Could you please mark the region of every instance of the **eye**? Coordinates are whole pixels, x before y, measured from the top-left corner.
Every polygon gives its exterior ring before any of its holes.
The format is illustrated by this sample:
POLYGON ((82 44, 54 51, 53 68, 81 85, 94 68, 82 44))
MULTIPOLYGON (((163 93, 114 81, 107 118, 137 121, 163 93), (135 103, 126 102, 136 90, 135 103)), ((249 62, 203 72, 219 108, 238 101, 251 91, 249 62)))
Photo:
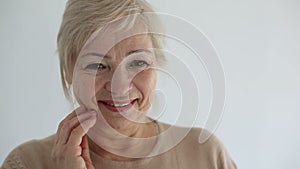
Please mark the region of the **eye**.
POLYGON ((129 68, 140 68, 145 67, 150 65, 145 61, 143 60, 136 60, 132 61, 129 65, 129 68))
POLYGON ((100 71, 105 69, 106 67, 104 64, 100 63, 92 63, 94 64, 89 64, 88 67, 87 65, 85 69, 93 70, 97 70, 100 71))

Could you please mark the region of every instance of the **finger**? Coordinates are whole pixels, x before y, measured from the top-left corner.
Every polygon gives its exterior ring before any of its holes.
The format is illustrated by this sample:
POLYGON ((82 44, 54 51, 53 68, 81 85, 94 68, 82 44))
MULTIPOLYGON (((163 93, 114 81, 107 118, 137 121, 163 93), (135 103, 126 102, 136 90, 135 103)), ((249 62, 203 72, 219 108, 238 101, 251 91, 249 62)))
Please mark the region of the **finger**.
POLYGON ((77 116, 76 115, 76 114, 73 110, 73 112, 67 115, 60 123, 57 130, 56 134, 56 138, 55 143, 58 143, 59 141, 59 137, 61 136, 59 136, 61 132, 61 130, 64 124, 71 119, 77 116))
MULTIPOLYGON (((86 134, 82 139, 81 148, 82 146, 82 152, 81 156, 82 156, 87 165, 90 164, 92 165, 92 161, 90 157, 89 148, 87 136, 86 134)), ((89 168, 88 166, 87 168, 89 168)))
MULTIPOLYGON (((79 107, 77 108, 68 115, 62 120, 63 123, 72 119, 78 114, 78 115, 86 111, 87 110, 83 107, 79 107)), ((58 129, 60 129, 59 127, 58 129)))
POLYGON ((82 122, 90 118, 90 117, 94 115, 90 113, 83 113, 78 116, 78 117, 76 116, 71 119, 68 121, 67 121, 61 126, 60 133, 58 133, 58 139, 57 143, 60 144, 66 144, 69 138, 70 134, 72 131, 74 129, 79 126, 80 126, 80 122, 82 122))
POLYGON ((85 112, 87 112, 87 109, 83 106, 81 106, 77 108, 76 107, 75 111, 77 115, 79 115, 85 112))
POLYGON ((95 169, 95 168, 92 164, 88 163, 86 163, 86 168, 89 169, 95 169))
POLYGON ((67 121, 68 121, 76 116, 76 114, 79 114, 85 111, 86 109, 82 106, 80 107, 79 107, 72 112, 63 119, 60 123, 58 127, 57 133, 60 133, 60 130, 63 124, 67 121))
POLYGON ((82 138, 87 132, 96 122, 97 118, 95 113, 91 113, 91 117, 86 120, 81 122, 80 125, 79 125, 71 131, 70 136, 67 143, 70 146, 77 146, 81 144, 82 140, 82 138))

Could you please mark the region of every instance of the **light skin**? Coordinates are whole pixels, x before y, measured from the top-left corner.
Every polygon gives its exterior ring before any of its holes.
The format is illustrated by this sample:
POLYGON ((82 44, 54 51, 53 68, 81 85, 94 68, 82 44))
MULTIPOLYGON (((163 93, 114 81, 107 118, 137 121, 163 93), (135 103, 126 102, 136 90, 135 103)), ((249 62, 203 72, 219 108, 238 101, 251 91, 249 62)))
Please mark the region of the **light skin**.
MULTIPOLYGON (((156 63, 155 55, 151 49, 153 48, 149 34, 131 36, 120 42, 104 54, 100 51, 87 50, 84 54, 84 60, 77 66, 79 70, 73 83, 78 83, 75 89, 80 89, 76 95, 77 99, 84 105, 91 101, 91 96, 94 95, 93 99, 96 101, 98 112, 92 112, 83 106, 73 112, 60 123, 56 136, 57 140, 52 153, 55 160, 60 166, 60 168, 79 168, 94 169, 89 153, 90 150, 99 155, 108 159, 126 161, 135 159, 119 156, 103 149, 95 143, 93 139, 86 135, 88 130, 97 130, 105 120, 110 126, 118 132, 129 137, 142 138, 152 137, 157 134, 155 124, 146 117, 146 113, 151 106, 151 96, 155 88, 157 77, 156 72, 153 68, 156 63), (117 103, 126 103, 129 102, 131 106, 125 106, 117 105, 117 103), (107 105, 114 102, 114 106, 107 105), (116 113, 116 109, 122 111, 116 113), (99 118, 102 114, 103 118, 99 118)), ((96 42, 94 46, 90 44, 89 49, 97 49, 96 42)))

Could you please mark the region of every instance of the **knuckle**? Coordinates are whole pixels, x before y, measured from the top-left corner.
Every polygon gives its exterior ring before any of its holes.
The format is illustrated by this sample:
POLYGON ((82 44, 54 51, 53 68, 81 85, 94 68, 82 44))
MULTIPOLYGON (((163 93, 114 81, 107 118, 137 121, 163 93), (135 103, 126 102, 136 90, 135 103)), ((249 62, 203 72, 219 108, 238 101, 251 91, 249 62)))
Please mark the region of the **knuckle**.
POLYGON ((54 161, 58 162, 64 160, 65 158, 66 147, 62 146, 64 147, 58 146, 60 147, 55 147, 51 153, 51 157, 54 161))
POLYGON ((50 155, 50 157, 54 160, 56 160, 56 152, 53 150, 50 155))
POLYGON ((67 127, 69 126, 68 123, 64 123, 61 127, 61 131, 62 129, 63 131, 69 128, 67 127))
POLYGON ((63 127, 65 124, 65 120, 63 120, 59 123, 58 128, 63 128, 63 127))
POLYGON ((80 135, 82 132, 82 130, 80 126, 76 128, 72 131, 72 134, 76 135, 80 135))
POLYGON ((55 148, 55 150, 51 152, 51 157, 54 161, 58 161, 60 157, 58 152, 55 148))
POLYGON ((66 131, 67 132, 71 130, 73 126, 72 125, 70 122, 65 122, 61 128, 62 131, 66 131))

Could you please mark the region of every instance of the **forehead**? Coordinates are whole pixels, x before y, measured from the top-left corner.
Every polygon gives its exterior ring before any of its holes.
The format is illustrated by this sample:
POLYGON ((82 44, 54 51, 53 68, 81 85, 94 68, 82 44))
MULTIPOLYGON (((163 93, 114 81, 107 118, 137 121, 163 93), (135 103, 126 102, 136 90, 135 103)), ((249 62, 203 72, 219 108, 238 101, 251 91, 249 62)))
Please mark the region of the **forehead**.
POLYGON ((125 53, 129 53, 129 52, 141 49, 148 49, 152 50, 153 47, 150 35, 146 34, 139 34, 141 35, 137 35, 130 37, 129 37, 120 41, 115 44, 111 44, 107 45, 106 41, 102 42, 103 39, 100 39, 101 43, 91 43, 88 48, 83 49, 81 52, 80 57, 82 57, 86 55, 88 53, 96 53, 104 55, 110 55, 119 54, 123 55, 125 53))
POLYGON ((127 49, 136 48, 152 48, 152 44, 151 37, 149 35, 145 34, 140 34, 142 35, 137 35, 127 38, 116 44, 113 48, 117 48, 125 50, 127 49))
POLYGON ((131 27, 132 28, 126 29, 120 28, 120 26, 122 26, 115 23, 114 24, 110 24, 102 28, 98 31, 93 34, 88 40, 86 44, 83 48, 80 54, 84 53, 94 51, 92 52, 108 53, 111 49, 120 48, 151 48, 152 46, 152 38, 148 32, 147 33, 147 29, 142 23, 138 23, 131 27))

